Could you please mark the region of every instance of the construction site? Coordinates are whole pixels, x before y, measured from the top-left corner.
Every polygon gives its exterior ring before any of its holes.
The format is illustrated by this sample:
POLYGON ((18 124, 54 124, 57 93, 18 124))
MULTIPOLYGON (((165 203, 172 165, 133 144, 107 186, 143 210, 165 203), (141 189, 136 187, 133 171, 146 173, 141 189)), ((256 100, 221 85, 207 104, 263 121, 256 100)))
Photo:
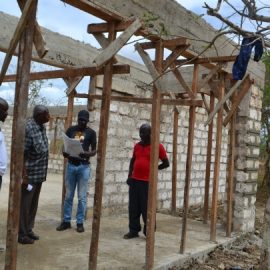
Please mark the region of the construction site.
POLYGON ((234 80, 232 76, 232 66, 240 50, 231 39, 221 36, 212 43, 218 32, 198 16, 184 8, 174 0, 159 1, 155 0, 141 2, 133 0, 124 1, 114 0, 60 0, 65 4, 99 19, 101 23, 89 23, 86 32, 100 44, 100 49, 56 33, 39 25, 37 14, 38 0, 17 0, 22 12, 20 19, 0 11, 1 32, 0 37, 0 51, 5 53, 0 76, 0 82, 15 82, 15 95, 14 106, 2 128, 5 134, 10 158, 9 171, 0 193, 0 241, 5 243, 5 251, 0 253, 0 267, 6 270, 47 269, 182 269, 195 259, 202 260, 218 246, 229 246, 239 237, 255 230, 255 208, 259 162, 262 95, 264 84, 265 69, 263 63, 250 60, 246 74, 242 80, 234 80), (42 238, 30 246, 18 245, 18 229, 21 185, 20 181, 23 168, 23 151, 24 125, 29 111, 28 100, 29 82, 36 80, 51 80, 61 78, 65 82, 68 105, 49 107, 51 118, 47 128, 50 145, 49 174, 42 188, 35 229, 42 238), (88 206, 85 233, 78 235, 73 229, 58 233, 55 229, 61 220, 64 194, 63 179, 66 163, 61 153, 61 134, 77 120, 77 112, 83 108, 90 112, 90 126, 97 131, 97 156, 91 160, 92 175, 88 193, 88 206), (147 220, 147 235, 126 241, 122 236, 128 231, 128 187, 126 183, 133 146, 139 139, 138 129, 140 125, 147 122, 151 124, 151 160, 147 220), (132 45, 142 61, 142 65, 117 53, 135 37, 139 37, 132 45), (170 168, 158 173, 158 146, 160 142, 165 146, 170 162, 170 168), (32 72, 31 65, 34 61, 50 66, 50 70, 32 72), (12 56, 18 56, 16 75, 7 72, 12 56), (76 89, 84 77, 89 77, 89 86, 83 94, 76 89), (200 218, 191 219, 189 213, 191 208, 202 209, 200 218), (75 99, 86 99, 86 106, 74 106, 75 99))

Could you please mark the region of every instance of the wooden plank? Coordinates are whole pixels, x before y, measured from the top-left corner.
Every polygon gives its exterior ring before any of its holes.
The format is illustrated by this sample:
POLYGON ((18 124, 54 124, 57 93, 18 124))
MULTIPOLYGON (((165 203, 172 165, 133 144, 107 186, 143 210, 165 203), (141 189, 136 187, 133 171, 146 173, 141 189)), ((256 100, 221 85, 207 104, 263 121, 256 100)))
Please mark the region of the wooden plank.
POLYGON ((126 43, 133 35, 142 25, 139 19, 136 19, 119 37, 112 42, 111 42, 109 46, 105 47, 107 48, 103 50, 102 53, 97 56, 93 61, 98 67, 101 67, 102 66, 114 56, 126 43))
POLYGON ((231 96, 238 88, 239 86, 247 80, 249 81, 250 79, 248 74, 246 74, 242 81, 237 81, 234 85, 226 94, 223 98, 223 99, 218 102, 213 111, 208 117, 207 121, 206 121, 205 125, 209 124, 212 120, 214 116, 218 111, 231 96))
MULTIPOLYGON (((205 176, 205 183, 204 202, 203 221, 203 223, 207 224, 208 220, 208 216, 209 198, 210 176, 211 168, 211 158, 212 148, 213 128, 213 122, 212 120, 208 126, 208 132, 207 151, 206 163, 205 176)), ((215 98, 213 94, 211 94, 210 99, 210 112, 212 112, 214 108, 215 100, 215 98)))
POLYGON ((217 72, 218 72, 222 69, 224 65, 220 64, 217 64, 215 68, 211 69, 210 71, 204 79, 199 83, 198 90, 199 92, 205 85, 209 84, 208 83, 215 74, 216 76, 217 72))
POLYGON ((172 188, 171 207, 171 214, 176 214, 176 204, 177 184, 177 158, 178 138, 178 127, 179 113, 177 109, 175 108, 173 112, 173 147, 172 166, 172 188))
MULTIPOLYGON (((40 72, 31 73, 30 76, 30 80, 52 79, 69 77, 86 76, 103 75, 104 73, 104 68, 99 69, 95 66, 90 66, 88 67, 74 68, 70 68, 63 70, 46 71, 40 72)), ((130 73, 130 66, 128 65, 114 65, 113 68, 113 73, 116 74, 125 74, 130 73)), ((8 75, 4 78, 3 82, 12 82, 16 80, 16 75, 8 75)))
POLYGON ((175 48, 172 52, 166 59, 163 64, 163 71, 165 71, 183 52, 184 51, 191 45, 189 44, 184 46, 179 46, 175 48))
MULTIPOLYGON (((223 111, 223 107, 221 106, 219 110, 217 115, 216 132, 216 138, 215 157, 213 181, 212 202, 211 214, 210 235, 210 240, 212 241, 216 241, 216 230, 217 214, 218 208, 217 210, 218 202, 218 193, 219 181, 220 163, 221 151, 222 137, 222 133, 223 111)), ((223 100, 225 88, 224 77, 224 73, 221 73, 221 77, 220 79, 221 81, 219 95, 219 101, 223 100)))
MULTIPOLYGON (((233 210, 233 198, 234 182, 235 160, 234 162, 235 156, 235 145, 236 137, 235 139, 236 133, 236 113, 234 113, 230 120, 229 140, 230 142, 229 147, 228 162, 227 160, 228 165, 227 172, 227 210, 226 217, 227 215, 226 226, 226 235, 227 237, 231 237, 232 228, 233 210)), ((234 99, 235 93, 232 98, 232 102, 234 99)))
MULTIPOLYGON (((148 194, 147 217, 147 223, 146 248, 146 252, 145 261, 146 259, 145 268, 147 270, 152 270, 154 265, 154 248, 155 236, 156 214, 157 188, 158 170, 159 153, 160 133, 160 124, 161 102, 161 92, 154 85, 153 92, 153 100, 151 118, 151 143, 150 164, 149 187, 148 194)), ((155 56, 157 72, 162 72, 162 63, 163 59, 164 49, 161 42, 157 42, 156 47, 155 56)))
POLYGON ((206 99, 205 96, 205 94, 203 93, 201 93, 202 98, 204 106, 208 114, 210 113, 210 109, 206 99))
POLYGON ((187 84, 186 83, 181 73, 176 67, 173 63, 172 66, 172 71, 174 74, 176 78, 180 83, 186 91, 190 98, 193 99, 195 98, 194 94, 187 84))
POLYGON ((124 20, 124 17, 117 13, 101 7, 101 6, 95 4, 91 1, 85 0, 60 0, 63 2, 71 5, 79 9, 95 16, 106 21, 120 21, 124 20))
MULTIPOLYGON (((186 245, 187 219, 189 204, 189 193, 191 177, 192 156, 193 150, 194 131, 195 127, 196 110, 196 106, 191 106, 189 110, 189 122, 188 143, 187 153, 186 166, 186 174, 185 178, 184 197, 183 209, 182 226, 181 236, 180 247, 180 252, 182 255, 185 251, 186 245)), ((193 94, 196 95, 196 93, 198 82, 199 71, 199 67, 196 63, 194 66, 193 76, 192 87, 193 94)))
POLYGON ((37 0, 31 2, 31 6, 32 6, 27 25, 24 32, 21 36, 19 44, 19 56, 17 66, 17 72, 18 74, 15 89, 14 110, 13 114, 12 135, 10 170, 9 203, 8 212, 6 242, 5 265, 5 270, 16 270, 17 262, 17 255, 18 233, 20 209, 21 187, 21 181, 23 173, 24 161, 23 159, 24 155, 25 127, 27 112, 29 84, 29 78, 34 32, 34 23, 36 16, 37 0))
POLYGON ((163 104, 161 105, 166 105, 183 106, 193 106, 202 107, 203 105, 203 101, 200 99, 195 99, 191 100, 185 99, 162 99, 161 103, 163 104))
MULTIPOLYGON (((104 35, 105 34, 100 33, 97 33, 93 34, 93 35, 103 49, 105 49, 109 44, 108 40, 107 39, 104 35)), ((116 56, 112 57, 113 64, 116 64, 118 62, 116 57, 114 57, 116 56)))
MULTIPOLYGON (((107 33, 109 28, 109 23, 99 23, 95 24, 89 24, 87 28, 87 32, 90 34, 107 33)), ((134 20, 130 21, 121 21, 116 24, 115 29, 117 31, 123 31, 132 24, 134 20)))
POLYGON ((149 56, 141 47, 139 43, 135 43, 135 48, 138 52, 142 59, 150 74, 153 80, 155 86, 161 91, 167 92, 166 91, 166 86, 162 80, 161 77, 160 73, 157 71, 149 56))
POLYGON ((4 77, 6 73, 11 60, 14 53, 18 44, 19 40, 26 25, 28 20, 29 15, 33 9, 35 0, 28 0, 26 4, 18 23, 12 38, 10 41, 9 46, 8 52, 6 54, 3 63, 0 76, 0 85, 2 84, 3 80, 4 77))
POLYGON ((189 45, 187 38, 183 37, 179 37, 177 38, 165 40, 162 41, 165 48, 172 49, 176 48, 178 46, 185 46, 189 45))
POLYGON ((72 78, 71 82, 69 84, 67 90, 66 88, 66 93, 68 97, 70 95, 72 91, 74 91, 77 86, 81 81, 83 78, 83 76, 79 76, 79 77, 72 78))
POLYGON ((88 111, 93 111, 95 108, 94 103, 94 99, 92 99, 89 97, 96 94, 97 87, 96 89, 97 80, 97 76, 93 76, 91 77, 90 77, 88 93, 87 101, 87 105, 88 111))
POLYGON ((194 64, 205 64, 210 63, 227 62, 234 62, 237 56, 238 55, 234 55, 230 56, 219 56, 215 57, 199 58, 196 57, 184 59, 179 59, 175 61, 175 63, 178 67, 179 66, 194 64))
MULTIPOLYGON (((97 268, 98 245, 99 243, 100 221, 101 217, 102 206, 103 188, 104 180, 105 164, 106 156, 107 136, 110 112, 110 107, 112 79, 113 73, 113 67, 112 63, 108 63, 105 67, 104 74, 104 84, 102 95, 103 96, 102 101, 100 115, 100 120, 98 140, 97 155, 96 177, 95 182, 95 190, 93 210, 92 228, 91 241, 89 255, 89 261, 88 270, 96 270, 97 268)), ((111 22, 110 26, 109 37, 109 41, 112 42, 116 37, 116 32, 114 29, 115 24, 111 22)))
MULTIPOLYGON (((35 22, 35 28, 34 39, 34 43, 37 53, 40 58, 43 58, 46 54, 48 52, 48 48, 46 48, 46 44, 42 35, 40 27, 36 21, 35 22)), ((21 10, 22 11, 26 2, 26 0, 18 0, 18 3, 21 10)))
POLYGON ((237 110, 238 106, 246 94, 249 90, 252 84, 252 81, 251 81, 248 76, 248 79, 244 80, 242 87, 242 88, 235 98, 235 102, 232 104, 231 109, 227 115, 224 120, 223 125, 226 126, 230 120, 230 119, 233 115, 236 110, 237 110))

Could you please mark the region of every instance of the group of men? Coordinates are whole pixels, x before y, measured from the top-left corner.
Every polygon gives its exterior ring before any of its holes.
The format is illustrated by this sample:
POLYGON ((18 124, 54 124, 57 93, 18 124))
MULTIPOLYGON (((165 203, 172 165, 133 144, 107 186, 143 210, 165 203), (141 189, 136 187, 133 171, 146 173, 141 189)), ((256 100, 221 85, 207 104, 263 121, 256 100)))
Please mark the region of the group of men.
MULTIPOLYGON (((48 140, 46 134, 45 124, 49 121, 50 117, 49 111, 47 107, 43 105, 36 105, 34 108, 32 118, 27 120, 25 130, 24 161, 21 188, 21 200, 20 217, 18 237, 18 242, 22 244, 33 244, 40 237, 33 231, 40 193, 43 181, 46 181, 49 153, 48 140)), ((71 228, 71 224, 73 201, 76 188, 77 186, 78 202, 76 218, 77 226, 76 230, 80 233, 84 232, 84 223, 87 205, 87 193, 89 185, 89 180, 91 175, 90 158, 96 155, 96 132, 88 126, 89 118, 89 112, 86 110, 81 110, 78 114, 77 125, 72 126, 67 129, 66 134, 69 138, 80 141, 82 151, 78 154, 74 155, 63 148, 63 156, 68 160, 65 175, 65 187, 66 191, 65 195, 63 213, 63 219, 60 225, 55 229, 58 231, 63 231, 71 228)), ((147 207, 150 164, 151 142, 151 128, 149 124, 143 124, 139 130, 140 141, 134 146, 133 153, 130 163, 127 183, 129 186, 129 232, 124 235, 124 239, 129 239, 138 237, 141 229, 140 218, 142 216, 144 224, 143 232, 146 237, 146 229, 147 207)), ((0 188, 1 190, 2 177, 5 172, 7 165, 7 153, 3 134, 0 129, 0 188)), ((169 167, 169 161, 164 147, 161 143, 159 146, 159 158, 161 162, 158 167, 159 170, 169 167)), ((0 98, 0 121, 4 122, 8 114, 8 104, 4 99, 0 98)))

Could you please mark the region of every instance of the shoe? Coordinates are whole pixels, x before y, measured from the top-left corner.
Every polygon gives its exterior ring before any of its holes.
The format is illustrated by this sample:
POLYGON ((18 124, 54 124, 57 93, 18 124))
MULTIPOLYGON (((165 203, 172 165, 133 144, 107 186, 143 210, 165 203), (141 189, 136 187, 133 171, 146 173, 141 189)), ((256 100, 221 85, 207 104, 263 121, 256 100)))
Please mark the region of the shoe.
POLYGON ((125 234, 123 238, 126 239, 130 239, 134 238, 139 237, 138 233, 136 234, 129 232, 126 234, 125 234))
POLYGON ((77 224, 77 230, 76 228, 77 232, 81 233, 85 231, 84 228, 83 224, 77 224))
POLYGON ((4 252, 5 250, 5 246, 0 244, 0 252, 4 252))
POLYGON ((27 236, 22 236, 18 238, 18 242, 21 244, 33 244, 34 242, 34 240, 27 236))
POLYGON ((70 222, 63 222, 55 229, 58 231, 63 231, 64 230, 72 228, 71 227, 71 226, 70 222))
POLYGON ((28 237, 34 240, 39 240, 39 236, 37 235, 32 231, 29 233, 28 232, 28 237))

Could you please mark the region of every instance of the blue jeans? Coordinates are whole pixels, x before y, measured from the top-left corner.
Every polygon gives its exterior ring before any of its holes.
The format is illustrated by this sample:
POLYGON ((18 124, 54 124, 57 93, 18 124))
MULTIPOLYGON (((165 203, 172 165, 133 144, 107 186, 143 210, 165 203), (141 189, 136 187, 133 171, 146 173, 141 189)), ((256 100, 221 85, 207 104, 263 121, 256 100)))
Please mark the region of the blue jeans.
POLYGON ((77 224, 81 224, 84 222, 86 209, 87 205, 87 195, 88 183, 90 179, 91 170, 89 164, 76 166, 72 164, 67 163, 65 178, 65 183, 66 191, 64 205, 64 213, 63 222, 71 222, 72 212, 73 200, 76 187, 77 185, 77 191, 78 201, 77 212, 76 216, 77 224))

